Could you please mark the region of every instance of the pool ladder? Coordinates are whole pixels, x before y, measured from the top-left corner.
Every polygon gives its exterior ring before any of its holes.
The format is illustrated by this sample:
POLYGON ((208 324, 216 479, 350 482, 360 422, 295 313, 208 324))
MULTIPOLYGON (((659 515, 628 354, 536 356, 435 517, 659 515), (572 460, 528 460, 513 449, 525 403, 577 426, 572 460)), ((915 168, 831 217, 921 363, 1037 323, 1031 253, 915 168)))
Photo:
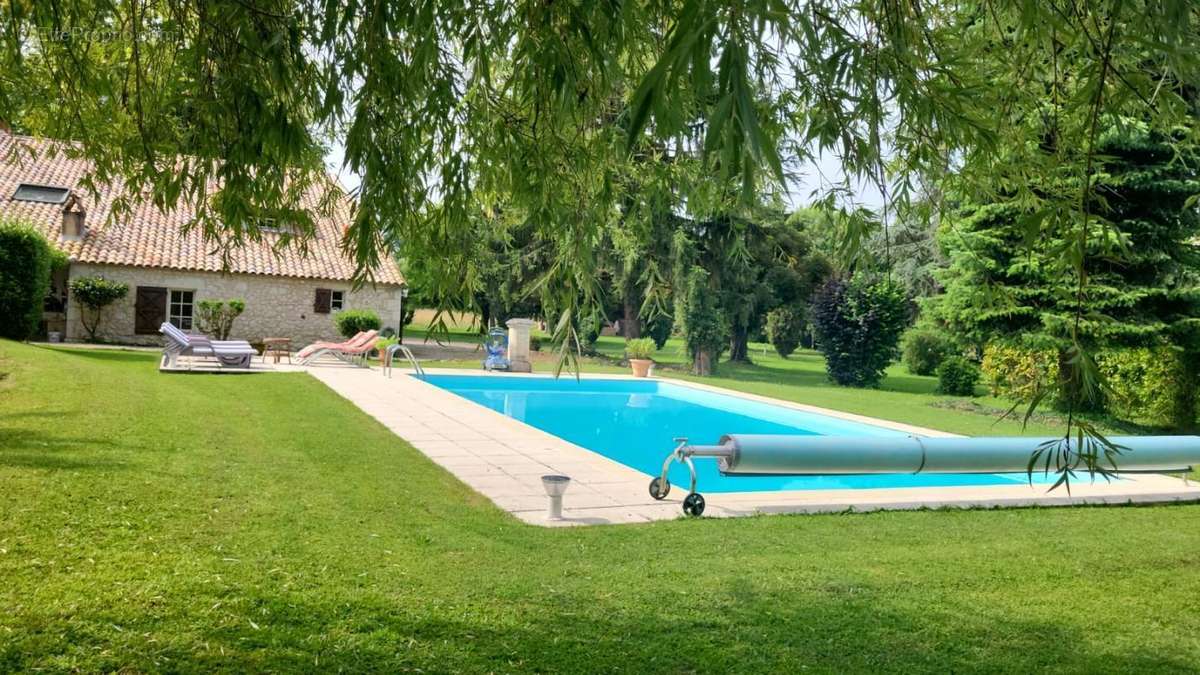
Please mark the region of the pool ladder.
POLYGON ((423 368, 408 347, 402 344, 396 344, 388 347, 383 360, 382 371, 384 375, 390 378, 392 373, 393 363, 396 353, 399 352, 404 356, 412 367, 418 377, 424 380, 426 375, 423 368))

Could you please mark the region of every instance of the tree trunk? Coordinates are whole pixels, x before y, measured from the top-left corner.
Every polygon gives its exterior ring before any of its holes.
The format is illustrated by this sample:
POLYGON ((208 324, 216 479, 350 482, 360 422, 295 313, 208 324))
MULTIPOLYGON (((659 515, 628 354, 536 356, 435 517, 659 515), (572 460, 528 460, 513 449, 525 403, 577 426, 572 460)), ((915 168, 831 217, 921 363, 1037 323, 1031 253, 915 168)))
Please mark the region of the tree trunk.
POLYGON ((713 362, 712 354, 704 350, 698 350, 694 356, 693 363, 693 373, 700 376, 709 376, 713 374, 713 370, 712 366, 713 362))
POLYGON ((641 326, 638 314, 638 308, 634 299, 627 290, 623 304, 623 317, 621 321, 621 334, 627 339, 635 339, 641 337, 641 326))
POLYGON ((748 353, 748 332, 746 327, 734 327, 731 332, 730 343, 730 351, 729 362, 751 363, 748 353))
POLYGON ((397 340, 399 344, 403 344, 405 326, 409 324, 414 320, 415 314, 415 310, 407 307, 403 309, 399 324, 397 331, 397 340))
POLYGON ((84 308, 81 312, 81 323, 88 335, 86 340, 93 343, 97 342, 96 335, 100 321, 101 311, 99 308, 84 308), (87 320, 90 315, 91 321, 87 320))
POLYGON ((480 303, 480 333, 486 334, 490 328, 490 324, 492 315, 490 301, 485 299, 484 302, 480 303))

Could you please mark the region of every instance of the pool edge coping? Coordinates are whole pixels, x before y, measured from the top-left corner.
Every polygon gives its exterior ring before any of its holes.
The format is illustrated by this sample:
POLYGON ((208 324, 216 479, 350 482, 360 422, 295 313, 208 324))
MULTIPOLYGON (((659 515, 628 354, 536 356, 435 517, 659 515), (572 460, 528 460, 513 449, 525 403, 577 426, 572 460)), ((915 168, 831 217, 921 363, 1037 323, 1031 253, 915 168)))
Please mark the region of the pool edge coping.
MULTIPOLYGON (((635 382, 658 381, 711 393, 730 396, 760 403, 793 409, 798 411, 827 416, 845 421, 854 422, 922 436, 937 437, 963 437, 963 435, 899 422, 761 395, 678 378, 657 376, 642 378, 613 373, 589 373, 585 376, 590 379, 622 380, 635 382)), ((552 375, 537 373, 507 373, 448 368, 428 368, 424 372, 431 375, 455 375, 495 377, 507 379, 518 378, 553 379, 552 375)), ((412 376, 412 371, 404 371, 412 376)))
MULTIPOLYGON (((532 525, 553 526, 657 521, 683 517, 680 507, 683 490, 673 490, 666 500, 651 501, 648 494, 649 477, 638 470, 424 381, 410 371, 399 371, 404 377, 382 378, 377 369, 312 368, 307 371, 352 402, 501 509, 532 525), (569 518, 562 521, 547 521, 540 481, 508 469, 502 461, 524 464, 526 470, 539 463, 549 471, 571 475, 576 491, 568 490, 565 500, 569 518), (426 427, 398 412, 418 400, 437 416, 442 429, 426 427), (361 387, 342 387, 342 381, 370 375, 368 388, 380 390, 363 399, 361 387), (397 407, 387 407, 376 399, 384 392, 399 394, 397 407), (396 390, 417 387, 407 396, 396 390), (452 431, 445 428, 447 423, 461 425, 452 431)), ((1120 484, 1075 485, 1071 494, 1039 492, 1028 484, 960 486, 708 493, 706 516, 731 517, 781 513, 811 513, 938 508, 991 508, 1093 504, 1154 503, 1200 500, 1200 487, 1163 474, 1128 476, 1120 484)), ((673 378, 645 378, 700 390, 920 435, 952 436, 956 434, 673 378)), ((518 377, 548 378, 545 374, 492 373, 455 368, 430 368, 427 374, 509 378, 518 377)), ((589 379, 644 381, 626 374, 586 374, 589 379)))

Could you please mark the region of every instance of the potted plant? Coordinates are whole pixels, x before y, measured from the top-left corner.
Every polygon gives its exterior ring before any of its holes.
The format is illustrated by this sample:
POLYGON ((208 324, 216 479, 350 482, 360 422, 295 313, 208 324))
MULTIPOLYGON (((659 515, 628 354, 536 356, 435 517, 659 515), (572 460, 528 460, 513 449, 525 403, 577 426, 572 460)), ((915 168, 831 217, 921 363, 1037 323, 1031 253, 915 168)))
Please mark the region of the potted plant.
POLYGON ((641 338, 628 340, 625 347, 625 352, 631 366, 633 375, 637 377, 647 377, 650 369, 654 362, 650 357, 657 350, 654 340, 650 338, 641 338))

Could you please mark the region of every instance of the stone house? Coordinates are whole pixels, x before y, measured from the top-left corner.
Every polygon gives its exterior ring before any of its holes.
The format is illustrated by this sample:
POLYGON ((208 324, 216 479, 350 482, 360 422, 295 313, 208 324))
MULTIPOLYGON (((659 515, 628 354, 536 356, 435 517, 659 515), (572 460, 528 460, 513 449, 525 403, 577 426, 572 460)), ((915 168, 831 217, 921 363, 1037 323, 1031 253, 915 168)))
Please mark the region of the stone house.
MULTIPOLYGON (((343 200, 329 217, 317 215, 316 237, 308 242, 307 251, 279 243, 281 228, 271 228, 259 242, 248 242, 224 258, 198 231, 182 232, 194 215, 185 205, 166 214, 149 203, 134 203, 128 213, 110 219, 114 200, 126 192, 120 185, 102 187, 97 195, 79 185, 92 168, 86 160, 68 156, 62 143, 0 132, 0 217, 21 221, 36 227, 69 258, 69 268, 55 275, 51 297, 47 298, 45 330, 63 333, 68 341, 83 340, 87 335, 80 322, 81 308, 66 291, 71 278, 97 275, 129 285, 129 295, 104 310, 97 335, 108 342, 161 345, 158 327, 166 320, 186 331, 199 332, 194 320, 197 301, 244 299, 246 310, 234 323, 233 337, 255 342, 267 337, 290 337, 294 348, 318 340, 339 338, 333 319, 338 311, 353 308, 375 310, 385 327, 399 328, 405 287, 403 276, 389 255, 374 273, 374 281, 354 290, 351 281, 355 266, 341 251, 340 242, 351 215, 349 198, 343 200)), ((308 195, 312 207, 319 195, 308 195)))

